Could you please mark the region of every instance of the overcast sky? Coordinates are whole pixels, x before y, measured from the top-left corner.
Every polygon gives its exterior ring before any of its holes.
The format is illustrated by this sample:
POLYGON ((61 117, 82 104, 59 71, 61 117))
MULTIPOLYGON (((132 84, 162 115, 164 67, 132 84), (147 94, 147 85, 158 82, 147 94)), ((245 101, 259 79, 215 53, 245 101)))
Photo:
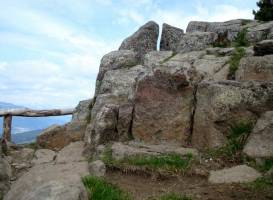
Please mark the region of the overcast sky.
POLYGON ((238 18, 252 19, 252 9, 256 7, 256 0, 159 0, 0 0, 0 101, 22 105, 34 108, 46 108, 73 107, 81 100, 91 98, 94 92, 95 82, 101 57, 105 54, 118 48, 121 41, 136 30, 141 25, 151 19, 161 24, 164 22, 185 29, 190 20, 223 21, 238 18))

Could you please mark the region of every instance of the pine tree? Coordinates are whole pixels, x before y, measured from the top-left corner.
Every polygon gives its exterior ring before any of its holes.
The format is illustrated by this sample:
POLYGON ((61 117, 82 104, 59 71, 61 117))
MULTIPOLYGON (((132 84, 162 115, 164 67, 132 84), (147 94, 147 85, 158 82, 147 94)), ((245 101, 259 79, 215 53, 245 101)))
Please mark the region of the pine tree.
POLYGON ((257 11, 253 10, 253 14, 254 14, 256 20, 263 21, 269 21, 273 20, 273 0, 259 0, 261 1, 257 2, 257 6, 261 9, 257 11))

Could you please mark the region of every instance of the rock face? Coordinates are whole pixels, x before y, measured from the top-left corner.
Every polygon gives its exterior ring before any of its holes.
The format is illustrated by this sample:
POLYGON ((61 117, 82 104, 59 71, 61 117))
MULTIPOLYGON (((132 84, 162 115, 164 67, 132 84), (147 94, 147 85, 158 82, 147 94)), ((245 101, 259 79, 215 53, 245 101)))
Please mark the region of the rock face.
POLYGON ((272 93, 273 87, 273 82, 245 82, 245 83, 230 81, 224 82, 203 82, 199 84, 196 96, 197 101, 196 105, 192 138, 192 142, 193 146, 200 149, 221 146, 225 143, 230 125, 242 121, 255 121, 257 118, 257 114, 261 114, 266 111, 273 109, 273 97, 272 93))
POLYGON ((261 56, 273 54, 273 40, 266 40, 262 41, 256 44, 254 47, 255 56, 261 56))
POLYGON ((11 167, 5 158, 0 155, 0 197, 8 191, 10 187, 11 170, 11 167))
POLYGON ((132 50, 136 52, 138 57, 138 58, 143 59, 146 53, 157 49, 157 42, 159 34, 159 26, 155 22, 151 21, 144 25, 136 32, 134 34, 123 41, 119 49, 120 50, 132 50))
POLYGON ((67 124, 63 126, 54 125, 44 130, 42 134, 41 135, 37 137, 37 144, 42 148, 44 148, 54 150, 59 150, 61 149, 72 142, 83 140, 85 132, 86 124, 86 122, 79 121, 77 122, 72 122, 67 124))
POLYGON ((95 161, 89 164, 89 171, 91 175, 99 177, 103 177, 105 175, 106 171, 106 167, 104 163, 102 161, 98 160, 96 161, 95 161))
POLYGON ((244 21, 242 20, 230 20, 232 21, 222 22, 202 22, 194 21, 190 22, 188 26, 186 31, 187 33, 200 32, 212 32, 217 33, 219 37, 220 37, 224 40, 231 41, 233 41, 238 33, 239 32, 242 30, 242 26, 244 23, 244 21))
POLYGON ((257 122, 244 149, 244 153, 253 158, 269 158, 273 156, 273 111, 269 111, 265 113, 261 116, 261 117, 257 122))
POLYGON ((92 99, 88 99, 90 100, 86 100, 80 101, 75 110, 72 116, 72 122, 76 122, 81 121, 83 122, 86 121, 90 111, 89 106, 92 101, 92 99))
POLYGON ((35 166, 22 176, 12 185, 11 189, 4 198, 4 200, 41 200, 48 199, 61 200, 65 199, 70 200, 87 200, 88 198, 86 191, 81 181, 81 177, 88 175, 88 165, 86 161, 82 158, 81 153, 82 153, 84 144, 82 142, 78 142, 69 145, 57 155, 56 163, 41 163, 35 166), (61 158, 65 154, 67 159, 65 161, 61 158))
POLYGON ((268 56, 254 57, 246 57, 241 59, 240 63, 239 68, 236 72, 235 79, 238 81, 261 80, 259 81, 273 81, 273 55, 266 55, 268 56))
POLYGON ((273 33, 272 35, 273 29, 273 21, 265 23, 259 23, 253 26, 250 26, 248 29, 246 37, 249 42, 254 44, 263 40, 272 39, 273 39, 273 33))
POLYGON ((257 178, 261 177, 261 174, 254 169, 245 165, 242 165, 234 167, 227 169, 220 170, 218 171, 214 171, 210 172, 209 181, 211 183, 217 184, 226 183, 246 183, 255 181, 257 178))
POLYGON ((133 127, 132 132, 134 139, 150 143, 159 143, 170 142, 182 144, 186 145, 190 132, 190 124, 193 96, 193 88, 190 86, 186 76, 182 70, 175 73, 174 74, 157 70, 154 73, 139 80, 135 94, 135 103, 133 127), (158 124, 155 127, 154 124, 158 124))
POLYGON ((183 53, 193 51, 202 50, 211 46, 217 41, 218 37, 219 36, 215 33, 211 32, 193 32, 195 33, 186 34, 183 36, 181 38, 177 47, 176 51, 180 53, 183 53))
POLYGON ((160 44, 160 50, 163 51, 176 51, 177 45, 177 44, 180 40, 184 33, 184 31, 183 30, 169 25, 164 23, 162 29, 161 39, 160 44))

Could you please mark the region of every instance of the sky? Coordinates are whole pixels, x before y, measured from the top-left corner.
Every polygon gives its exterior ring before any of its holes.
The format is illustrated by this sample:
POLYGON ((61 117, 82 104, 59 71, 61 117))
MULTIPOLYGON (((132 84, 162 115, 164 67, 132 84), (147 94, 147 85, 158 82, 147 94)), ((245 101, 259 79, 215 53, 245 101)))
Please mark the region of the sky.
POLYGON ((7 0, 0 0, 0 102, 7 102, 36 109, 53 108, 66 108, 75 107, 80 100, 92 98, 95 90, 95 82, 102 56, 118 48, 123 39, 130 35, 149 20, 153 20, 160 24, 167 23, 185 30, 189 21, 225 21, 238 18, 253 19, 252 9, 256 9, 256 0, 147 0, 7 0))

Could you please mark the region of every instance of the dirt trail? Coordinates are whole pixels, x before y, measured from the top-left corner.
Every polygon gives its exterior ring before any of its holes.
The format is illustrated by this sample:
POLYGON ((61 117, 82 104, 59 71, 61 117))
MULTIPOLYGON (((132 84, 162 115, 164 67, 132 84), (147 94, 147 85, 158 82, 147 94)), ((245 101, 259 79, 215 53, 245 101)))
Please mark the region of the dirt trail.
POLYGON ((158 180, 154 180, 150 177, 140 176, 142 175, 126 174, 121 172, 113 171, 109 171, 106 176, 106 180, 111 183, 115 184, 127 191, 133 196, 135 200, 146 200, 152 197, 156 197, 169 192, 173 192, 184 195, 191 196, 195 200, 261 200, 273 200, 273 191, 254 191, 245 185, 241 184, 224 184, 212 185, 207 182, 207 178, 203 177, 193 176, 186 176, 174 178, 169 178, 158 180))

